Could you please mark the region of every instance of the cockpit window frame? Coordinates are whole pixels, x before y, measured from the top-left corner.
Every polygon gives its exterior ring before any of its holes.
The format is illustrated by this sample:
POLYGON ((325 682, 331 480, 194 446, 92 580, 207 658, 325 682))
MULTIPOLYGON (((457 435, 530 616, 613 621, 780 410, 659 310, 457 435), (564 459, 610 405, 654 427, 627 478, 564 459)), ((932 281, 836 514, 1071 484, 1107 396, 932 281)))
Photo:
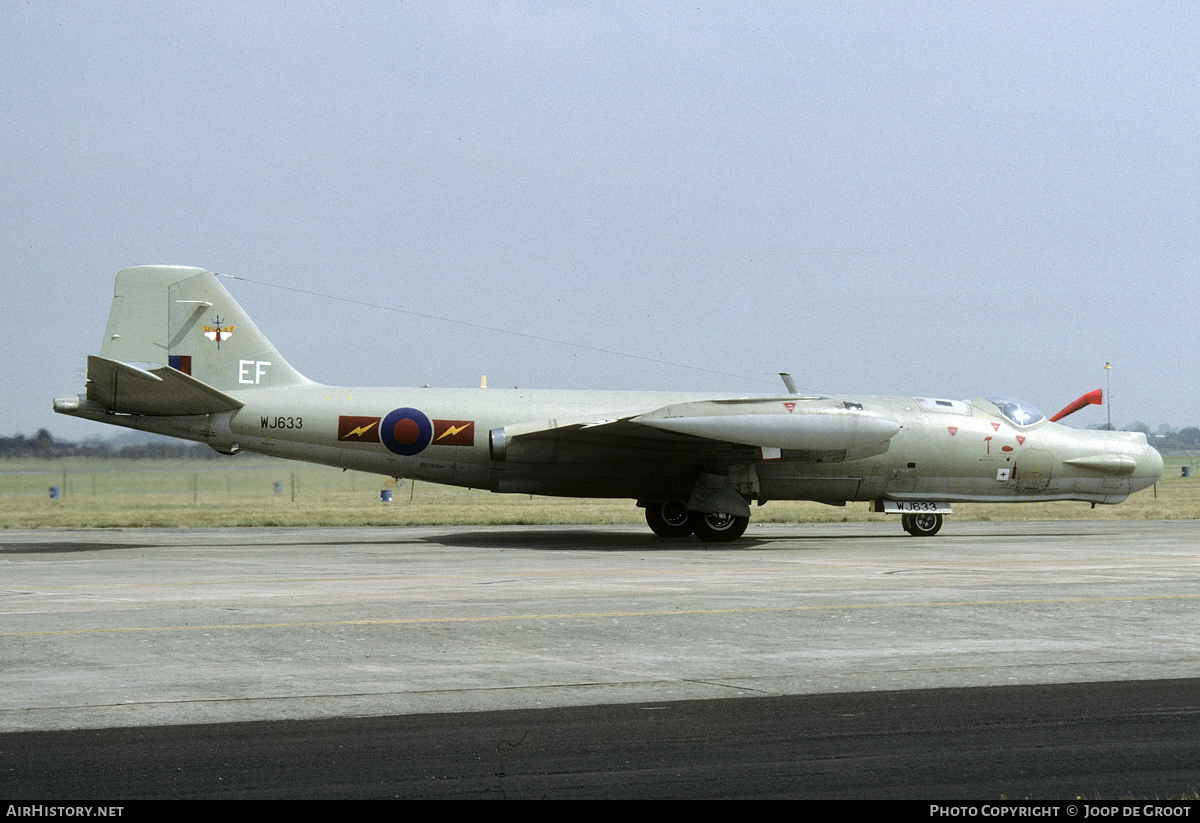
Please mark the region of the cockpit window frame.
POLYGON ((984 398, 995 407, 1000 414, 1011 423, 1019 428, 1028 428, 1039 424, 1047 419, 1045 414, 1035 407, 1028 403, 1011 397, 996 396, 984 398))

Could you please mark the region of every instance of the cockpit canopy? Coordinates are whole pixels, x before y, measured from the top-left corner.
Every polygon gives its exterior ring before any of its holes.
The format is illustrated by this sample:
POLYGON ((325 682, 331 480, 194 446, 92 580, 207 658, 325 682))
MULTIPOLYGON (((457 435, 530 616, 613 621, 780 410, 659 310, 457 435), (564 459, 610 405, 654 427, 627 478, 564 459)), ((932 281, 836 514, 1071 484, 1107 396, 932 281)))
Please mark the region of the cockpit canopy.
POLYGON ((1045 415, 1035 407, 1023 401, 1005 397, 987 397, 987 401, 994 405, 1001 414, 1015 425, 1021 427, 1031 426, 1045 419, 1045 415))

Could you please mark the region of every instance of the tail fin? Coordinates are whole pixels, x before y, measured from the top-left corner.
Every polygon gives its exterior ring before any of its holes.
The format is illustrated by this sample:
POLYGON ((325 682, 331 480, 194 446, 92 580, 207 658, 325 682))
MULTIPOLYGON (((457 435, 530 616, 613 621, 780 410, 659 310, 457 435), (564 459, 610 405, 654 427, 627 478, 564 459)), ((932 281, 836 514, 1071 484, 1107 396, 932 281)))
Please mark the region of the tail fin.
POLYGON ((166 365, 183 374, 219 392, 312 385, 283 358, 211 272, 199 268, 175 266, 144 266, 124 269, 117 274, 114 295, 99 360, 128 364, 166 365))

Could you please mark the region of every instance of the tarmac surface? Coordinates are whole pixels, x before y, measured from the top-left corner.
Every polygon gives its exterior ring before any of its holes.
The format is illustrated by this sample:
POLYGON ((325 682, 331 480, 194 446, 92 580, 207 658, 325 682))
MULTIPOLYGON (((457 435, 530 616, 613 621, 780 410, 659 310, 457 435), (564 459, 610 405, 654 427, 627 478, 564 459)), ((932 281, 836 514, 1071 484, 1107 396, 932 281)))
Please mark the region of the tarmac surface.
MULTIPOLYGON (((1182 817, 1196 800, 1200 754, 1200 703, 1196 679, 1105 683, 866 692, 475 712, 2 734, 0 738, 0 797, 6 801, 91 801, 154 799, 364 798, 461 799, 711 798, 978 799, 993 801, 978 817, 1016 816, 1011 809, 1029 802, 1116 799, 1142 817, 1182 817)), ((1077 806, 1041 816, 1084 817, 1077 806)))
MULTIPOLYGON (((895 522, 752 526, 743 540, 731 546, 659 540, 637 527, 556 527, 7 531, 0 534, 0 733, 0 756, 7 760, 33 740, 84 756, 68 730, 109 729, 105 734, 136 734, 138 727, 170 727, 195 741, 197 724, 220 724, 266 741, 292 721, 336 723, 339 740, 360 740, 356 717, 409 723, 399 716, 434 715, 459 726, 518 710, 526 727, 569 707, 605 707, 595 725, 628 731, 629 712, 705 707, 705 727, 738 736, 741 723, 798 713, 814 724, 820 706, 841 717, 853 706, 903 693, 925 718, 961 700, 990 732, 1032 699, 1034 684, 1094 684, 1070 698, 1056 691, 1050 716, 1088 699, 1115 718, 1150 713, 1172 741, 1144 753, 1140 762, 1174 762, 1171 785, 1200 786, 1200 747, 1176 740, 1177 731, 1194 742, 1200 671, 1200 521, 956 523, 951 519, 936 538, 909 538, 895 522), (1131 707, 1130 690, 1153 702, 1153 709, 1131 707)), ((305 778, 288 790, 274 776, 239 794, 163 788, 152 796, 498 796, 494 768, 480 784, 441 783, 449 794, 401 788, 379 794, 344 783, 324 794, 305 778)), ((614 790, 611 767, 593 764, 596 790, 559 796, 710 796, 639 772, 640 790, 614 790)), ((851 796, 839 783, 811 794, 786 792, 778 791, 715 791, 711 796, 851 796)), ((14 769, 0 787, 9 796, 23 786, 38 797, 66 784, 25 783, 14 769)), ((876 733, 893 733, 902 713, 874 713, 876 733)), ((1132 744, 1113 731, 1113 752, 1132 744)), ((910 774, 895 784, 919 791, 910 774)), ((443 727, 427 745, 453 737, 443 727)), ((930 783, 971 792, 967 783, 930 783)))

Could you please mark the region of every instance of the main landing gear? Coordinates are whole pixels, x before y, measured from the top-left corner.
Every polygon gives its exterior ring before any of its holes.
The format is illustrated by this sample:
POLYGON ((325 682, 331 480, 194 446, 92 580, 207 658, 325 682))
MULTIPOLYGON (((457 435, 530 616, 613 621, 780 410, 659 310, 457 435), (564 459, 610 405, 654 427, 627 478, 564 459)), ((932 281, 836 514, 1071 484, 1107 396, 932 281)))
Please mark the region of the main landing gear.
POLYGON ((686 507, 686 503, 681 499, 662 501, 650 501, 645 508, 645 515, 647 522, 651 529, 656 535, 666 538, 684 537, 693 533, 694 527, 691 518, 691 514, 686 507))
POLYGON ((917 513, 915 514, 902 514, 901 519, 902 526, 907 533, 914 536, 932 536, 937 534, 943 523, 943 515, 934 513, 917 513))
POLYGON ((731 542, 737 540, 746 530, 750 518, 720 513, 704 513, 687 510, 685 501, 676 499, 664 501, 650 501, 645 505, 646 519, 652 531, 662 537, 684 537, 693 533, 703 542, 731 542))

